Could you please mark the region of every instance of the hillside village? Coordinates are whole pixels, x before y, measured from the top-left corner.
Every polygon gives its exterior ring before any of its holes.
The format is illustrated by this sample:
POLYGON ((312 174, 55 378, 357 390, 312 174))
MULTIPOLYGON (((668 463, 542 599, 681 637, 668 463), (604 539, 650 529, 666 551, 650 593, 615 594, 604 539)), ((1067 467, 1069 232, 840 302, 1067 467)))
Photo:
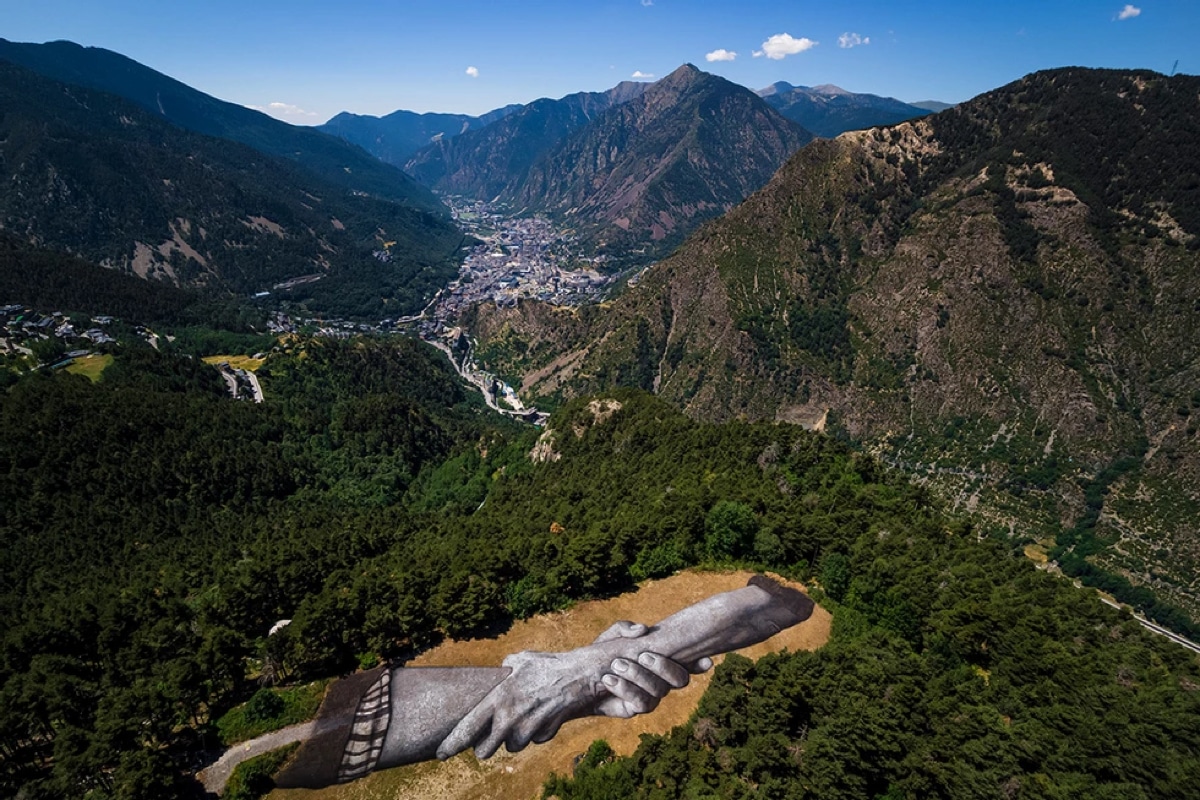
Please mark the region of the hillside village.
MULTIPOLYGON (((17 303, 0 305, 0 366, 12 364, 31 371, 68 369, 78 362, 110 354, 130 333, 158 350, 163 340, 174 342, 175 336, 161 335, 145 325, 127 323, 110 315, 89 316, 57 311, 42 311, 17 303)), ((457 343, 462 333, 443 305, 437 303, 440 295, 429 305, 443 312, 403 319, 386 319, 371 323, 334 319, 299 318, 282 311, 269 312, 265 332, 278 337, 299 334, 321 338, 341 340, 364 335, 389 335, 419 320, 422 334, 428 342, 444 352, 464 380, 475 386, 492 409, 533 422, 542 422, 546 415, 523 405, 513 388, 489 372, 479 370, 472 360, 470 351, 457 353, 445 342, 457 343)), ((217 356, 204 359, 220 372, 232 398, 262 403, 266 395, 252 369, 217 356)), ((255 353, 250 360, 264 359, 266 353, 255 353)))
POLYGON ((0 306, 0 326, 4 330, 0 337, 0 355, 35 356, 34 347, 40 342, 59 343, 42 351, 51 356, 62 356, 51 367, 66 366, 75 358, 90 354, 93 348, 115 343, 117 338, 109 331, 115 320, 110 316, 69 315, 61 311, 43 312, 19 304, 10 303, 0 306))

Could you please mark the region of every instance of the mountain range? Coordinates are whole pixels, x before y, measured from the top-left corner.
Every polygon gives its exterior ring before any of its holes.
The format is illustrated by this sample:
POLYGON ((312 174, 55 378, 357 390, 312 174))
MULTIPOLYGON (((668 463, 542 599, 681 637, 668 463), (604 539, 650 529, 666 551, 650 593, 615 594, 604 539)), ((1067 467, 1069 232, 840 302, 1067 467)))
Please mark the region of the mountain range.
POLYGON ((925 100, 923 101, 916 101, 908 104, 916 108, 935 113, 949 109, 954 107, 954 104, 933 100, 925 100))
POLYGON ((689 240, 673 257, 648 269, 634 289, 602 308, 561 310, 530 302, 513 309, 478 308, 470 323, 488 367, 514 378, 528 399, 561 398, 628 383, 654 391, 702 419, 771 419, 795 422, 853 438, 906 471, 937 484, 987 525, 1038 541, 1078 572, 1097 564, 1159 591, 1194 614, 1200 607, 1195 578, 1200 569, 1200 452, 1193 415, 1200 407, 1200 285, 1194 278, 1200 265, 1200 115, 1195 114, 1200 79, 1151 73, 1064 69, 1032 75, 935 116, 811 143, 794 156, 761 191, 689 240))
POLYGON ((212 97, 117 53, 102 48, 84 47, 64 40, 44 44, 16 43, 0 39, 0 59, 28 68, 44 76, 68 84, 82 86, 123 97, 179 127, 213 137, 238 142, 267 154, 291 160, 331 183, 351 191, 370 194, 436 213, 447 213, 444 207, 425 189, 396 168, 382 163, 366 152, 339 139, 310 128, 289 125, 260 112, 212 97))
POLYGON ((521 104, 513 104, 492 111, 480 116, 438 113, 419 113, 402 110, 380 117, 342 112, 316 128, 361 147, 384 162, 402 167, 416 151, 427 145, 487 126, 523 108, 521 104))
MULTIPOLYGON (((505 201, 528 212, 549 213, 577 229, 589 246, 618 257, 644 261, 668 252, 701 222, 726 211, 758 187, 812 134, 774 113, 747 90, 687 65, 656 84, 625 82, 609 90, 502 108, 480 117, 396 113, 380 119, 341 114, 320 130, 289 125, 259 112, 213 98, 114 52, 67 43, 23 44, 0 40, 0 59, 32 70, 45 78, 122 98, 171 128, 154 128, 165 144, 147 161, 182 157, 193 141, 167 134, 171 129, 236 142, 280 163, 264 168, 275 176, 257 182, 249 177, 254 168, 219 163, 226 155, 213 150, 209 168, 242 187, 236 197, 258 196, 240 216, 270 223, 250 229, 296 240, 283 253, 264 254, 234 235, 217 244, 205 237, 230 208, 205 206, 221 197, 208 185, 172 183, 169 198, 156 187, 140 193, 139 204, 153 206, 152 214, 134 211, 128 199, 111 197, 116 173, 135 183, 144 179, 129 152, 119 156, 116 149, 145 146, 123 136, 132 131, 61 111, 58 96, 45 106, 13 100, 32 114, 51 114, 79 140, 105 141, 90 158, 107 165, 106 187, 94 183, 98 175, 58 153, 47 166, 110 218, 103 224, 87 214, 71 213, 64 224, 45 202, 54 195, 23 170, 39 203, 10 198, 5 224, 39 246, 55 247, 102 264, 175 283, 242 292, 289 284, 289 298, 348 313, 379 314, 410 310, 450 274, 455 240, 443 206, 424 184, 443 192, 505 201), (349 226, 355 245, 331 242, 328 218, 349 226), (301 221, 315 206, 303 196, 322 198, 322 221, 301 221), (291 225, 265 207, 294 208, 291 225), (394 166, 420 143, 429 143, 402 163, 420 182, 394 166), (358 140, 379 158, 352 144, 358 140), (341 209, 344 203, 371 208, 341 209)), ((878 98, 840 93, 837 100, 878 115, 878 98)), ((801 91, 779 83, 769 99, 801 91)), ((11 74, 10 92, 30 90, 11 74)), ((159 163, 156 169, 166 175, 176 169, 159 163)), ((334 228, 334 238, 346 239, 345 229, 334 228)))
MULTIPOLYGON (((930 101, 909 104, 892 98, 850 92, 835 86, 797 87, 785 82, 778 82, 758 92, 772 107, 818 136, 832 137, 849 130, 891 124, 949 108, 952 104, 930 101)), ((381 117, 341 112, 317 128, 358 145, 387 163, 403 166, 422 148, 487 126, 527 107, 520 103, 496 109, 480 116, 458 114, 422 113, 400 110, 381 117)), ((543 98, 529 105, 562 102, 570 106, 597 95, 618 96, 628 99, 636 95, 642 83, 625 82, 610 92, 582 93, 554 100, 543 98)))
MULTIPOLYGON (((307 169, 309 149, 295 159, 276 156, 239 143, 188 130, 128 99, 80 85, 61 82, 0 60, 0 95, 3 99, 0 228, 32 247, 65 252, 113 269, 182 286, 241 293, 278 289, 278 284, 297 283, 284 297, 308 302, 327 311, 380 315, 413 311, 457 272, 456 253, 463 240, 436 199, 394 169, 343 173, 341 178, 328 178, 331 169, 307 169), (384 196, 349 186, 377 186, 384 196)), ((302 135, 375 164, 368 155, 330 136, 303 130, 302 135)), ((267 130, 286 125, 247 110, 267 130)), ((78 50, 107 64, 114 53, 78 50)))
POLYGON ((637 82, 623 82, 605 92, 580 92, 556 100, 545 98, 534 101, 491 125, 453 138, 443 138, 419 150, 405 164, 405 170, 423 183, 445 193, 466 195, 489 200, 499 196, 510 184, 524 176, 535 162, 572 133, 590 123, 611 108, 640 95, 647 85, 637 82))
MULTIPOLYGON (((776 84, 760 96, 686 65, 660 81, 533 103, 422 150, 406 165, 441 191, 500 198, 517 208, 553 214, 613 253, 664 255, 705 219, 726 214, 634 280, 635 286, 610 304, 567 311, 529 302, 510 310, 479 306, 466 319, 490 368, 518 380, 527 398, 556 400, 617 385, 648 388, 700 418, 789 420, 846 436, 974 509, 984 525, 1023 534, 1076 575, 1099 567, 1154 589, 1195 615, 1200 608, 1194 577, 1200 565, 1200 466, 1193 415, 1200 404, 1196 325, 1200 288, 1194 280, 1200 246, 1197 78, 1068 68, 1038 73, 932 116, 818 140, 768 105, 857 108, 837 89, 776 84)), ((9 246, 45 248, 176 285, 247 293, 303 281, 283 296, 319 307, 379 315, 413 310, 453 275, 462 237, 441 214, 436 200, 399 171, 326 134, 285 125, 205 96, 112 53, 60 43, 36 47, 0 42, 0 52, 52 75, 0 63, 4 151, 0 219, 9 246)))
POLYGON ((813 137, 810 133, 778 114, 749 90, 687 64, 653 84, 625 83, 606 93, 573 95, 558 101, 540 100, 490 126, 420 150, 405 169, 440 192, 501 200, 518 209, 547 213, 577 228, 586 240, 608 252, 625 254, 634 249, 651 256, 665 252, 703 221, 723 213, 761 186, 788 156, 813 137))
MULTIPOLYGON (((1139 71, 1059 69, 1034 74, 932 116, 817 139, 754 93, 685 65, 658 83, 528 105, 430 146, 418 168, 567 222, 615 252, 642 247, 664 253, 607 302, 574 307, 474 305, 459 322, 471 358, 553 412, 540 431, 486 410, 440 351, 410 336, 311 337, 286 313, 289 336, 255 335, 239 324, 262 316, 181 286, 230 295, 305 279, 272 300, 378 316, 416 308, 454 275, 463 239, 432 194, 354 145, 236 110, 103 50, 1 46, 28 65, 0 59, 0 505, 0 796, 51 798, 194 798, 196 768, 258 733, 312 717, 329 678, 410 659, 441 639, 489 636, 521 619, 697 566, 697 587, 712 570, 747 564, 804 581, 833 615, 832 637, 818 650, 725 660, 687 723, 620 758, 601 740, 542 789, 547 797, 1192 797, 1200 769, 1200 660, 1056 572, 1104 590, 1151 619, 1197 639, 1200 629, 1200 78, 1139 71), (266 402, 237 402, 208 359, 252 371, 266 402), (64 331, 93 324, 112 330, 74 354, 64 331), (239 330, 187 332, 200 316, 237 318, 239 330), (142 339, 147 312, 180 335, 142 339)), ((329 793, 403 793, 413 775, 395 770, 329 793)), ((231 781, 268 788, 273 767, 258 760, 231 781)), ((466 768, 502 777, 506 759, 466 768)))
POLYGON ((606 253, 645 260, 665 254, 703 221, 725 212, 763 184, 787 156, 815 136, 835 136, 849 129, 894 123, 930 112, 889 98, 847 92, 831 85, 810 89, 781 82, 757 93, 763 102, 755 102, 750 90, 686 65, 654 84, 624 83, 605 93, 580 93, 557 100, 543 99, 508 114, 495 123, 450 138, 445 136, 415 153, 404 166, 414 177, 440 192, 506 202, 516 208, 550 214, 578 228, 587 243, 606 253))
POLYGON ((756 93, 786 118, 793 120, 818 136, 831 138, 847 131, 894 124, 928 114, 931 110, 894 99, 870 94, 856 94, 829 84, 812 87, 796 86, 780 81, 756 93))

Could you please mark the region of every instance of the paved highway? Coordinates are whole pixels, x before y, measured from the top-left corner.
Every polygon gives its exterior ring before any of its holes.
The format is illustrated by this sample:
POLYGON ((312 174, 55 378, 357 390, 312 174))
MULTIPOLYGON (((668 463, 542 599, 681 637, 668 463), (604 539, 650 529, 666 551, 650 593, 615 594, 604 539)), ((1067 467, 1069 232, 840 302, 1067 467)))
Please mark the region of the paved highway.
MULTIPOLYGON (((1152 632, 1164 637, 1194 652, 1200 653, 1200 645, 1151 621, 1140 614, 1133 613, 1134 618, 1144 627, 1152 632)), ((1100 594, 1101 601, 1115 608, 1121 609, 1126 607, 1100 594)))

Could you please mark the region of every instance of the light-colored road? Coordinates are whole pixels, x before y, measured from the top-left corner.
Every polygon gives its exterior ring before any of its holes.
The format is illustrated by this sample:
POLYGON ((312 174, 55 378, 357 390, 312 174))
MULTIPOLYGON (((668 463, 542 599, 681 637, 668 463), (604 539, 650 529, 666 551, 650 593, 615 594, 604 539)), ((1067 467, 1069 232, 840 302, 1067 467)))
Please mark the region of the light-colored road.
MULTIPOLYGON (((1178 634, 1155 623, 1137 613, 1133 613, 1134 618, 1147 630, 1169 639, 1175 643, 1196 653, 1200 653, 1200 645, 1178 634)), ((1125 607, 1101 595, 1100 599, 1106 604, 1118 609, 1125 607)))
POLYGON ((201 781, 207 791, 218 795, 222 793, 235 767, 244 761, 298 741, 306 739, 311 735, 315 722, 309 721, 284 728, 235 745, 225 752, 220 759, 197 774, 197 778, 201 781))
POLYGON ((439 341, 431 339, 425 339, 426 343, 433 345, 443 352, 448 358, 460 376, 474 386, 483 396, 488 407, 503 414, 517 418, 526 419, 532 414, 538 414, 543 420, 545 415, 540 415, 535 408, 528 407, 521 411, 517 411, 500 406, 490 388, 490 378, 485 377, 473 371, 470 365, 470 353, 469 350, 461 365, 457 362, 450 347, 439 341))
POLYGON ((238 387, 236 377, 225 369, 220 369, 220 374, 226 383, 232 398, 237 399, 238 397, 238 387))
POLYGON ((444 290, 439 289, 424 309, 418 314, 410 316, 400 317, 395 320, 395 325, 406 324, 425 319, 430 311, 440 299, 444 290))
POLYGON ((249 370, 234 368, 227 365, 219 365, 218 369, 229 389, 231 396, 235 399, 240 399, 244 393, 240 390, 242 380, 249 385, 253 401, 260 404, 265 400, 261 385, 254 372, 249 370))
POLYGON ((253 398, 255 403, 262 403, 264 399, 263 391, 255 373, 249 370, 240 370, 241 374, 248 380, 252 387, 253 393, 253 398))

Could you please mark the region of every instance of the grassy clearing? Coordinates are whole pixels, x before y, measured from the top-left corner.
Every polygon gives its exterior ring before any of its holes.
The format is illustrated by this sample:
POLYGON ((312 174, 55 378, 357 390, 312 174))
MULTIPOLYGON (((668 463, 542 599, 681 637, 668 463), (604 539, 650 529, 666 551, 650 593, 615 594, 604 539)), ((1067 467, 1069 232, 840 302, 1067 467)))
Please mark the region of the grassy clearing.
POLYGON ((65 368, 68 373, 85 376, 96 383, 105 369, 113 363, 114 357, 110 354, 93 354, 75 359, 73 363, 65 368))
POLYGON ((272 690, 282 701, 282 710, 270 719, 248 719, 246 702, 234 708, 215 721, 222 743, 228 746, 301 722, 307 721, 315 716, 330 680, 322 680, 299 686, 272 690))
POLYGON ((244 355, 215 355, 202 358, 205 363, 212 365, 216 365, 223 362, 227 362, 231 368, 255 371, 264 363, 265 359, 257 359, 244 355))

